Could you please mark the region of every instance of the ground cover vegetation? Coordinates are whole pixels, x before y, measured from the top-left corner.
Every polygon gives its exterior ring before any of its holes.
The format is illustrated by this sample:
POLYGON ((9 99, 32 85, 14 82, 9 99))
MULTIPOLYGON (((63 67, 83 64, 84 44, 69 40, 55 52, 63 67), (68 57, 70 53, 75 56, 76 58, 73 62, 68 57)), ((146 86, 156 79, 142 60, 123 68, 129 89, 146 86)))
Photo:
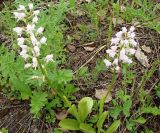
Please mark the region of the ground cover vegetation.
POLYGON ((160 3, 155 0, 151 1, 147 0, 61 0, 36 0, 32 1, 26 0, 15 0, 11 1, 2 1, 0 5, 0 104, 0 132, 5 133, 37 132, 42 133, 115 133, 155 133, 160 131, 160 66, 160 3))

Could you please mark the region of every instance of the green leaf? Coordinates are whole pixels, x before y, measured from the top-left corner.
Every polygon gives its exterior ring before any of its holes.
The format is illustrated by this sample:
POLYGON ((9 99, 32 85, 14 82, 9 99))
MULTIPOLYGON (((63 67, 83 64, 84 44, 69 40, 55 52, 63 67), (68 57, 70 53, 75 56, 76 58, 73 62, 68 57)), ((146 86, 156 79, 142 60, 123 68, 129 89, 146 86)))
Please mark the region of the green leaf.
POLYGON ((129 95, 125 95, 124 91, 123 90, 119 90, 116 95, 124 102, 128 99, 131 97, 129 95))
POLYGON ((69 113, 72 114, 79 122, 79 118, 77 110, 75 105, 72 105, 68 110, 69 113))
POLYGON ((89 72, 88 67, 82 67, 78 72, 78 76, 81 77, 85 78, 85 77, 89 76, 90 73, 89 72))
POLYGON ((130 116, 130 110, 132 103, 131 99, 128 99, 123 105, 123 112, 126 116, 126 117, 130 116))
POLYGON ((108 111, 104 111, 106 112, 103 112, 101 116, 100 115, 99 119, 97 123, 97 126, 99 130, 99 132, 102 128, 104 122, 108 114, 108 111))
POLYGON ((14 87, 14 90, 18 90, 20 92, 22 100, 23 99, 24 100, 29 99, 29 98, 32 94, 31 90, 28 85, 23 82, 25 81, 22 81, 15 76, 12 76, 10 79, 11 84, 12 82, 12 87, 14 87))
POLYGON ((44 92, 33 92, 33 96, 31 98, 31 102, 30 107, 31 105, 31 113, 35 114, 36 116, 42 108, 44 105, 45 107, 45 105, 47 102, 47 98, 48 94, 44 92))
POLYGON ((79 126, 79 122, 77 120, 71 119, 64 119, 60 121, 59 126, 64 129, 71 130, 80 130, 79 126))
POLYGON ((72 80, 73 74, 71 70, 61 69, 63 70, 60 70, 56 73, 54 77, 59 84, 65 83, 63 84, 65 84, 70 81, 72 80))
POLYGON ((107 131, 104 132, 106 133, 114 133, 116 131, 120 124, 120 120, 115 120, 117 121, 114 121, 110 127, 109 127, 107 131))
POLYGON ((86 98, 81 99, 78 104, 78 112, 81 122, 85 122, 84 121, 87 117, 90 112, 92 111, 93 103, 93 99, 89 97, 84 97, 86 98))
POLYGON ((83 132, 84 130, 84 133, 96 133, 94 128, 93 128, 88 124, 82 123, 80 124, 80 128, 83 132))
POLYGON ((142 108, 142 113, 151 114, 156 115, 160 115, 160 108, 156 107, 153 107, 149 106, 151 107, 146 107, 142 108))
POLYGON ((131 130, 135 129, 135 127, 136 123, 130 120, 131 121, 127 121, 126 126, 126 127, 129 131, 133 131, 131 130))
POLYGON ((134 120, 133 121, 137 123, 144 124, 146 121, 147 120, 143 117, 139 117, 138 119, 134 120))
POLYGON ((74 3, 76 3, 75 0, 69 0, 70 8, 73 9, 74 9, 76 4, 74 3))
POLYGON ((156 94, 160 99, 160 83, 155 87, 156 93, 156 94))
POLYGON ((115 119, 117 119, 118 115, 119 115, 123 108, 120 106, 116 106, 115 108, 110 111, 110 115, 115 119))

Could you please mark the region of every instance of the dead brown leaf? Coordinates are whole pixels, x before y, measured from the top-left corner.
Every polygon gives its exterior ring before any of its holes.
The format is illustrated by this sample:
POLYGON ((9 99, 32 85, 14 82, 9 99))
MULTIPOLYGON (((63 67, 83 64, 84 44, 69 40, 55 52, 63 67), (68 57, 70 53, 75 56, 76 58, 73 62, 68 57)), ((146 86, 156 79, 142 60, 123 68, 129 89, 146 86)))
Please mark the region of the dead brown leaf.
POLYGON ((87 46, 83 48, 87 51, 91 51, 90 52, 94 50, 95 48, 96 47, 87 46))
POLYGON ((62 111, 56 114, 56 118, 59 120, 61 120, 67 117, 68 113, 67 110, 62 110, 62 111))
POLYGON ((142 52, 140 48, 138 48, 135 54, 135 56, 140 63, 144 66, 148 68, 149 67, 150 67, 148 59, 146 55, 142 52))
POLYGON ((123 19, 121 18, 116 19, 118 18, 112 18, 112 22, 115 27, 117 23, 118 24, 121 25, 123 23, 123 19))
POLYGON ((70 52, 74 52, 76 49, 77 48, 73 45, 67 45, 67 47, 70 52))
POLYGON ((145 45, 143 45, 142 48, 142 50, 148 53, 151 53, 151 51, 150 47, 149 47, 145 45))
MULTIPOLYGON (((105 96, 108 91, 109 90, 99 89, 97 91, 96 89, 95 96, 98 100, 99 99, 103 98, 105 96)), ((110 92, 107 98, 106 97, 105 103, 109 103, 112 99, 111 93, 110 92)))

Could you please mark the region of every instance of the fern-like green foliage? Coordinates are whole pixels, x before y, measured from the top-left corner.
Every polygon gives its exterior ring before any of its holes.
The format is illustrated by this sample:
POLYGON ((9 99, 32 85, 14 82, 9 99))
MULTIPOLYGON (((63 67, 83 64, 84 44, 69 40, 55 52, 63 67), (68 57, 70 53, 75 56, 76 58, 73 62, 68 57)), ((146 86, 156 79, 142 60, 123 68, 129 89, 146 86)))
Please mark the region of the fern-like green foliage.
POLYGON ((29 99, 29 98, 31 95, 31 90, 27 84, 25 84, 25 80, 26 80, 25 76, 27 72, 27 71, 24 70, 24 64, 22 59, 18 57, 16 57, 15 52, 12 51, 8 52, 8 51, 5 47, 1 46, 0 50, 1 54, 0 55, 0 78, 1 78, 0 82, 0 86, 9 87, 12 91, 12 93, 17 92, 17 91, 20 92, 21 98, 24 99, 29 99))
POLYGON ((10 10, 14 8, 14 3, 11 7, 11 5, 7 6, 9 5, 4 5, 6 6, 2 9, 4 10, 0 12, 0 29, 1 33, 2 33, 7 36, 10 37, 12 36, 12 30, 16 25, 16 23, 12 16, 13 16, 10 10))
POLYGON ((142 109, 142 113, 147 114, 160 115, 160 108, 159 108, 155 106, 150 106, 148 107, 143 107, 142 109))
POLYGON ((32 112, 35 116, 38 115, 39 111, 44 107, 47 102, 47 98, 48 94, 45 92, 33 92, 33 95, 31 97, 31 105, 30 103, 31 109, 31 114, 32 112))
POLYGON ((55 6, 51 5, 48 9, 43 12, 40 17, 39 24, 40 25, 46 28, 44 33, 47 38, 47 46, 48 44, 47 50, 45 48, 45 51, 48 51, 52 52, 54 54, 54 58, 57 59, 61 59, 62 63, 65 59, 64 48, 65 44, 63 34, 63 29, 61 27, 62 20, 63 22, 65 18, 65 14, 69 9, 67 3, 63 0, 61 0, 59 4, 55 6))

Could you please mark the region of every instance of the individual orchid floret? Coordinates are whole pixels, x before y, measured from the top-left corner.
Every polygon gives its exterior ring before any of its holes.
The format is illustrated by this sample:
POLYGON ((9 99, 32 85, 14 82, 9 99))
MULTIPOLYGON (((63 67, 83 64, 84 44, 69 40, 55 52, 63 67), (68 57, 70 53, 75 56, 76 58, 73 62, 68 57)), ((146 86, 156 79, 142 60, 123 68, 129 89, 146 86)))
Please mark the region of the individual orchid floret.
POLYGON ((33 65, 30 63, 26 63, 28 64, 25 64, 24 68, 29 68, 33 65))
POLYGON ((34 48, 33 48, 36 55, 37 56, 41 55, 40 54, 40 50, 38 46, 34 46, 34 48))
POLYGON ((41 11, 37 10, 32 13, 36 16, 38 16, 40 12, 41 11))
POLYGON ((53 54, 49 54, 51 55, 47 55, 45 58, 46 63, 54 61, 53 58, 53 54))
POLYGON ((34 69, 35 67, 35 70, 38 66, 38 62, 36 57, 33 57, 32 60, 32 65, 34 69))
POLYGON ((33 33, 34 29, 35 29, 35 25, 33 24, 28 24, 26 28, 26 32, 30 34, 33 33))
POLYGON ((17 20, 17 21, 22 20, 25 18, 26 14, 24 13, 15 12, 13 13, 15 17, 17 20))
POLYGON ((22 34, 23 28, 19 27, 15 27, 14 29, 13 27, 13 31, 17 33, 18 36, 21 36, 22 34))
POLYGON ((38 22, 38 17, 36 15, 32 20, 33 25, 34 24, 38 22))
POLYGON ((19 5, 18 10, 19 11, 25 11, 25 6, 23 5, 19 5))
POLYGON ((30 56, 27 54, 27 50, 25 49, 23 49, 20 53, 20 54, 22 57, 23 58, 25 59, 23 60, 28 60, 26 59, 30 56))
POLYGON ((40 40, 41 45, 42 44, 46 44, 47 38, 46 37, 42 37, 40 40))
POLYGON ((24 44, 25 39, 22 37, 20 38, 18 38, 17 41, 19 46, 24 44))
POLYGON ((33 3, 30 3, 28 4, 29 10, 33 10, 33 6, 34 8, 33 3))
POLYGON ((117 71, 118 73, 120 70, 121 63, 125 63, 130 64, 133 62, 131 57, 136 53, 136 49, 135 48, 137 47, 137 43, 135 39, 135 35, 136 35, 134 31, 135 29, 134 25, 133 27, 132 25, 128 31, 126 27, 122 27, 122 30, 116 33, 115 37, 111 39, 111 45, 110 49, 107 49, 106 52, 109 56, 109 59, 105 59, 104 62, 106 65, 106 67, 110 67, 117 71))
POLYGON ((104 58, 104 62, 106 66, 106 67, 110 67, 112 64, 109 60, 105 59, 104 58))
POLYGON ((42 27, 38 28, 37 32, 38 34, 42 34, 44 30, 44 29, 45 28, 42 27))

